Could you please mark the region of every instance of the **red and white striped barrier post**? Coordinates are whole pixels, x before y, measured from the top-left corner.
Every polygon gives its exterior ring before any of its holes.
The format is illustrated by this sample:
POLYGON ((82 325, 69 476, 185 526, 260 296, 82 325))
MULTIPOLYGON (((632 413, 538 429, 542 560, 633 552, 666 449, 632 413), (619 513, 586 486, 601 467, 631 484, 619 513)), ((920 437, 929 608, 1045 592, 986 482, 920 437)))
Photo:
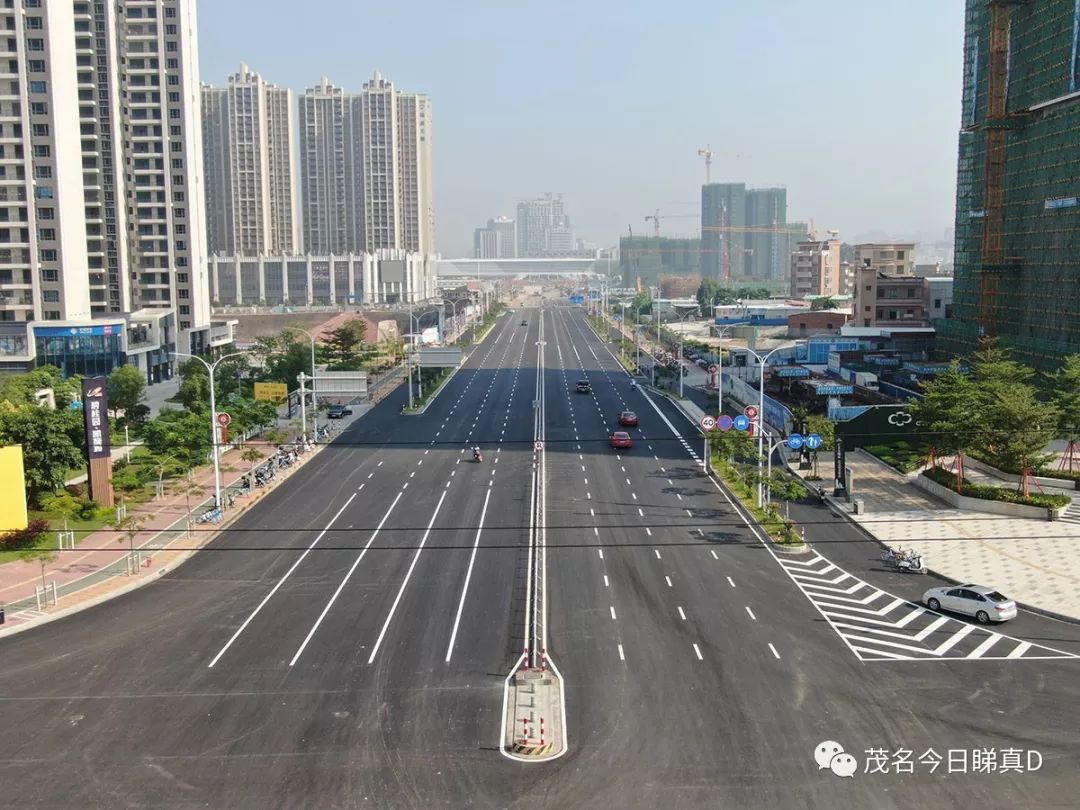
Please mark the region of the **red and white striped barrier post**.
POLYGON ((542 671, 547 671, 547 662, 546 649, 542 649, 541 654, 541 667, 542 671))
POLYGON ((545 736, 544 719, 541 715, 540 720, 540 746, 543 747, 545 740, 544 741, 545 736))

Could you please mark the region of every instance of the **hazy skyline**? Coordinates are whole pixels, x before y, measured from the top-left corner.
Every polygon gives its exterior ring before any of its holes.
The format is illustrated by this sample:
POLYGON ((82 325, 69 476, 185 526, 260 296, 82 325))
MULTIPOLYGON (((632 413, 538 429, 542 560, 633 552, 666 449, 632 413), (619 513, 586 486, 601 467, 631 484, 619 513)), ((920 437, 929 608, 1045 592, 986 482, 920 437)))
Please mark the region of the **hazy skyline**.
MULTIPOLYGON (((837 228, 846 240, 873 230, 897 237, 920 232, 940 235, 953 224, 963 38, 963 3, 956 0, 911 0, 904 4, 867 3, 863 0, 819 0, 811 9, 796 0, 773 0, 768 5, 690 0, 664 7, 640 2, 546 3, 541 18, 535 7, 473 2, 467 9, 433 2, 374 4, 324 0, 298 16, 293 3, 280 0, 199 3, 201 80, 222 86, 242 61, 269 80, 300 93, 324 75, 349 91, 357 91, 376 69, 404 90, 428 93, 433 103, 437 247, 445 257, 471 255, 473 229, 500 214, 514 217, 516 201, 550 191, 563 193, 576 234, 604 247, 632 228, 636 234, 652 228, 643 218, 657 208, 663 213, 695 213, 700 194, 705 169, 696 149, 712 144, 713 180, 787 186, 789 221, 814 219, 819 229, 837 228)), ((664 220, 665 235, 692 235, 699 225, 694 218, 664 220)))

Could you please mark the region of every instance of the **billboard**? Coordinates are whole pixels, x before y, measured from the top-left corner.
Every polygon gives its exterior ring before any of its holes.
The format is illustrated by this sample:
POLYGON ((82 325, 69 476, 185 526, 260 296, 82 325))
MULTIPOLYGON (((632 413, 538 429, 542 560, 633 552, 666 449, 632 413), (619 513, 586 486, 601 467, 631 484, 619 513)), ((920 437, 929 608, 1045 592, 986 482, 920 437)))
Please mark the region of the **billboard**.
POLYGON ((256 400, 271 402, 275 404, 279 404, 285 401, 288 395, 287 385, 285 383, 269 382, 256 382, 254 385, 254 395, 256 400))
POLYGON ((28 518, 26 498, 26 486, 23 461, 23 451, 20 445, 0 447, 0 533, 27 528, 28 518))
POLYGON ((316 381, 317 392, 320 397, 340 395, 358 396, 362 397, 367 395, 368 378, 366 372, 356 371, 337 371, 319 370, 316 381))
POLYGON ((106 324, 91 326, 69 326, 55 327, 35 326, 33 330, 36 337, 72 337, 95 336, 106 336, 120 334, 122 326, 118 324, 106 324))
POLYGON ((462 356, 461 348, 443 348, 424 348, 419 351, 419 367, 424 368, 434 368, 455 367, 460 364, 462 356))
POLYGON ((88 465, 88 479, 91 499, 106 507, 113 506, 111 450, 109 435, 107 392, 107 382, 104 376, 84 378, 82 382, 83 404, 88 465))

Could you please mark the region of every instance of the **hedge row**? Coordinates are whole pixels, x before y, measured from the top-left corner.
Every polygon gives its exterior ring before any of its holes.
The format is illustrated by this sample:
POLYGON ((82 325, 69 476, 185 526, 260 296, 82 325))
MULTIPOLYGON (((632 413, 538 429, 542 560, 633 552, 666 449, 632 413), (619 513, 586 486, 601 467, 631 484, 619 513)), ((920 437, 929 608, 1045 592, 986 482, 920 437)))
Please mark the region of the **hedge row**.
MULTIPOLYGON (((1034 506, 1058 508, 1070 504, 1072 499, 1066 495, 1035 493, 1025 497, 1021 491, 988 485, 970 483, 965 481, 961 492, 962 496, 1034 506)), ((957 482, 955 473, 940 467, 933 467, 922 473, 935 482, 957 492, 957 482)))

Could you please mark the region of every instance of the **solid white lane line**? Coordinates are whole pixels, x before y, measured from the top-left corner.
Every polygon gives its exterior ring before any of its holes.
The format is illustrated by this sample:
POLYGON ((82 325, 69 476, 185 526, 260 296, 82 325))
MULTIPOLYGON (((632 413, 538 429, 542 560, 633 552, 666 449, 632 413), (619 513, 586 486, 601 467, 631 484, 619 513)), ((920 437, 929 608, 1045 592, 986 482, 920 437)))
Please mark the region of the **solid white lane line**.
POLYGON ((756 621, 756 617, 753 612, 749 606, 745 606, 746 611, 750 617, 751 619, 756 621))
POLYGON ((781 657, 780 655, 772 643, 769 643, 768 646, 775 658, 779 660, 781 657))
POLYGON ((402 496, 400 492, 385 514, 372 535, 343 578, 289 663, 290 667, 294 665, 310 641, 356 569, 364 557, 402 496))
POLYGON ((736 586, 734 582, 730 576, 726 576, 727 580, 728 581, 730 586, 734 588, 736 586))
POLYGON ((719 559, 715 551, 716 550, 710 550, 710 552, 714 559, 719 559))
POLYGON ((672 580, 671 582, 670 576, 665 575, 665 580, 668 586, 669 587, 673 587, 672 580))
POLYGON ((698 659, 699 660, 703 660, 703 656, 697 643, 693 643, 693 648, 698 659))
POLYGON ((368 660, 369 664, 373 663, 400 601, 427 541, 432 528, 446 496, 445 490, 434 511, 430 521, 413 558, 409 568, 397 594, 370 655, 368 660))
POLYGON ((485 496, 484 504, 477 529, 463 588, 445 658, 445 662, 450 662, 470 582, 474 564, 490 498, 491 490, 489 489, 485 496))
POLYGON ((266 604, 326 533, 338 518, 355 498, 357 493, 353 493, 320 533, 280 579, 254 610, 235 632, 225 645, 209 663, 207 668, 212 668, 266 604))
POLYGON ((678 606, 677 610, 682 620, 686 622, 687 618, 682 607, 678 606))
POLYGON ((625 657, 623 648, 623 644, 617 644, 619 657, 621 661, 625 661, 625 657))
POLYGON ((609 606, 610 613, 612 620, 616 620, 616 614, 614 606, 609 606))

